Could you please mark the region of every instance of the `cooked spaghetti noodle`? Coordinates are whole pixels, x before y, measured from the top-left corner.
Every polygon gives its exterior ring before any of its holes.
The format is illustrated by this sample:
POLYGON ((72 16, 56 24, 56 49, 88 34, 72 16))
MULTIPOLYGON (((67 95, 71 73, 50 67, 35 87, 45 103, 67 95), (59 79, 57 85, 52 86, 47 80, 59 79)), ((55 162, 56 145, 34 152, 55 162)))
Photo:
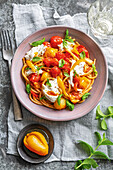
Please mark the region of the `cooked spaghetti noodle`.
POLYGON ((89 92, 92 88, 94 81, 98 74, 96 68, 95 64, 97 59, 91 60, 88 50, 82 45, 78 43, 75 39, 71 39, 68 35, 68 30, 66 30, 66 35, 64 39, 58 36, 51 37, 50 42, 45 42, 45 39, 41 40, 31 43, 31 46, 33 46, 30 51, 28 51, 23 59, 22 75, 25 80, 26 86, 26 90, 29 95, 31 101, 38 105, 43 105, 50 108, 59 110, 64 109, 68 106, 70 110, 74 109, 73 105, 77 103, 82 103, 87 98, 90 93, 89 92))

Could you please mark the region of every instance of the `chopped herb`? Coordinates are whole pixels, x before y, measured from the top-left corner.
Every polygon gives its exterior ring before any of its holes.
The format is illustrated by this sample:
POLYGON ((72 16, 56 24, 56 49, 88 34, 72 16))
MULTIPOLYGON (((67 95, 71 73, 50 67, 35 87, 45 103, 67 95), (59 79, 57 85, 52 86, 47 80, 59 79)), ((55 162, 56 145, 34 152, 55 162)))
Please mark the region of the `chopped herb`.
POLYGON ((60 60, 59 61, 59 68, 62 68, 64 66, 65 62, 66 61, 62 59, 60 60))
POLYGON ((93 70, 96 76, 98 73, 94 64, 92 64, 92 65, 93 70))
POLYGON ((25 70, 30 70, 32 68, 26 67, 25 70))
POLYGON ((50 84, 48 77, 47 80, 46 85, 49 85, 47 86, 51 87, 51 82, 50 84))
POLYGON ((40 61, 42 59, 39 57, 33 57, 32 61, 35 62, 40 61))
POLYGON ((74 71, 74 78, 76 74, 79 78, 79 76, 75 70, 74 71))
POLYGON ((90 93, 86 93, 82 96, 82 100, 85 100, 87 98, 89 98, 87 97, 91 94, 90 93))
POLYGON ((45 67, 43 65, 39 67, 37 65, 36 68, 38 71, 43 67, 45 67))
POLYGON ((45 38, 42 38, 44 39, 31 43, 30 44, 30 45, 35 47, 36 46, 41 45, 45 40, 45 38))
POLYGON ((31 89, 31 88, 30 84, 27 84, 26 86, 26 90, 28 94, 30 93, 31 89))
POLYGON ((71 112, 74 108, 74 104, 72 103, 68 100, 66 100, 66 104, 68 107, 70 111, 71 109, 71 112))
POLYGON ((39 99, 41 100, 46 99, 46 98, 47 97, 43 96, 39 99))
POLYGON ((86 55, 84 51, 83 50, 80 54, 80 58, 83 59, 87 56, 86 55))
POLYGON ((63 95, 64 94, 60 94, 57 99, 58 105, 60 105, 61 98, 63 95))
POLYGON ((66 72, 64 72, 64 74, 66 77, 70 77, 70 75, 66 72))
POLYGON ((66 48, 67 48, 67 42, 64 38, 63 43, 63 47, 66 48))
POLYGON ((70 38, 70 36, 68 36, 69 32, 67 28, 66 32, 65 39, 66 40, 70 42, 74 43, 73 39, 70 38))

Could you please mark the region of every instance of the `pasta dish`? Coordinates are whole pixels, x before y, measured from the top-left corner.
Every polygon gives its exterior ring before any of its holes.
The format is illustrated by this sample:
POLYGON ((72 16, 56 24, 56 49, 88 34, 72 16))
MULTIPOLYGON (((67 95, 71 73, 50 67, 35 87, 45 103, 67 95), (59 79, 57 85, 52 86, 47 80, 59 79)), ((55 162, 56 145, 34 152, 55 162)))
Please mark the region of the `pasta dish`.
POLYGON ((50 37, 50 42, 45 41, 45 37, 44 39, 31 43, 30 42, 31 48, 25 55, 23 59, 22 75, 25 81, 26 87, 26 91, 28 94, 31 101, 38 105, 43 105, 50 108, 59 110, 67 108, 72 111, 76 103, 80 103, 84 102, 86 98, 90 97, 91 94, 89 92, 92 88, 94 81, 98 74, 96 67, 96 59, 92 60, 88 51, 85 46, 84 46, 68 35, 69 33, 67 29, 64 39, 59 36, 54 36, 50 37))

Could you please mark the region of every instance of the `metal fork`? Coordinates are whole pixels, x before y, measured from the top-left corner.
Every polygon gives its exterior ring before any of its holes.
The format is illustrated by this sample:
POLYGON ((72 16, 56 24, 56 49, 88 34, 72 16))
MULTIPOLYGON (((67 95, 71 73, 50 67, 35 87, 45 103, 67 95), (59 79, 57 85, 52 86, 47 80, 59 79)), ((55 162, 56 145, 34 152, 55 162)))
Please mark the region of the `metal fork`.
MULTIPOLYGON (((13 56, 13 52, 12 45, 9 32, 8 30, 3 30, 1 33, 1 38, 2 52, 4 60, 8 61, 9 70, 10 72, 11 67, 11 63, 13 56)), ((14 91, 12 90, 13 105, 14 115, 14 119, 17 120, 22 120, 22 113, 21 109, 20 104, 16 96, 15 95, 14 91)))

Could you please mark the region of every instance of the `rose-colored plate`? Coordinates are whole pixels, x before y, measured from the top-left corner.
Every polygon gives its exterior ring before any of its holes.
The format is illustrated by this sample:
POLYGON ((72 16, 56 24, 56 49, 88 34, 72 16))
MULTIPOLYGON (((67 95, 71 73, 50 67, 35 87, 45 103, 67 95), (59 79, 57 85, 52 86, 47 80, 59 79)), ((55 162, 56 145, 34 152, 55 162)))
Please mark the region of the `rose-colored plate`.
POLYGON ((48 27, 40 30, 32 34, 25 39, 20 45, 17 49, 12 63, 11 74, 11 79, 13 87, 17 97, 24 107, 26 108, 34 114, 42 118, 55 121, 65 121, 69 120, 76 119, 85 115, 93 109, 98 103, 102 97, 104 93, 107 82, 107 74, 108 76, 107 68, 107 64, 104 56, 98 45, 87 35, 84 33, 78 30, 74 29, 70 27, 60 26, 51 26, 53 27, 48 27), (50 38, 53 36, 58 35, 64 38, 66 29, 70 30, 69 31, 69 35, 74 38, 82 45, 84 45, 89 52, 91 59, 97 58, 96 59, 96 67, 98 72, 98 76, 94 82, 92 90, 90 91, 91 95, 86 99, 86 101, 80 104, 76 104, 74 110, 72 111, 67 110, 69 109, 65 109, 60 111, 51 109, 44 106, 41 106, 37 105, 30 101, 29 97, 28 99, 28 94, 26 93, 25 86, 24 82, 22 78, 21 71, 23 65, 22 60, 26 52, 30 50, 30 47, 29 43, 42 39, 45 37, 46 41, 50 41, 50 38))

